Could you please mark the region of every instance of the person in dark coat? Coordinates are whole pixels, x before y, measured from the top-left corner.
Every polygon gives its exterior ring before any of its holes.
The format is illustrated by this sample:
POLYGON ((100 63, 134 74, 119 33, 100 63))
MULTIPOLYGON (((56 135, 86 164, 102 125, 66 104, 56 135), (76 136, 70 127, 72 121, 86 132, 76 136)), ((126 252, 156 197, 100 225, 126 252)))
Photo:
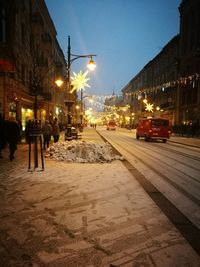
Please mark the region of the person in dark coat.
POLYGON ((20 139, 20 127, 15 118, 11 116, 7 121, 6 124, 6 131, 7 141, 9 145, 10 157, 9 155, 11 162, 14 158, 14 155, 17 148, 17 145, 20 139))
POLYGON ((42 127, 43 141, 43 147, 45 150, 47 145, 47 149, 49 147, 49 143, 51 139, 52 127, 48 120, 46 120, 43 125, 42 127))
POLYGON ((22 140, 23 128, 21 120, 19 120, 17 121, 20 127, 20 143, 22 140))
POLYGON ((0 158, 3 158, 2 154, 2 150, 5 148, 6 144, 6 123, 2 115, 0 113, 0 158))
POLYGON ((52 134, 54 139, 54 143, 58 142, 59 141, 59 137, 60 131, 59 125, 57 121, 57 119, 56 117, 52 126, 52 134))

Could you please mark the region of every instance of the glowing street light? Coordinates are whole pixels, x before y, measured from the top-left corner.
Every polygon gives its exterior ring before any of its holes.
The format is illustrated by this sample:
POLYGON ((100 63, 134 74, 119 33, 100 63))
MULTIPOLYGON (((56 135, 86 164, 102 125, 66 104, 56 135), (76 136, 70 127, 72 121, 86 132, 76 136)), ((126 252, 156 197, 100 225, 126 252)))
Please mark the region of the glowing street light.
MULTIPOLYGON (((90 60, 87 66, 90 70, 94 70, 96 67, 96 65, 93 59, 96 55, 95 54, 83 55, 71 54, 71 47, 70 40, 70 36, 68 36, 68 56, 67 69, 67 73, 68 91, 69 93, 73 92, 76 88, 73 88, 73 90, 71 90, 71 64, 76 60, 80 58, 90 58, 90 60)), ((68 107, 68 113, 70 113, 70 106, 72 105, 72 101, 66 101, 65 103, 68 107)), ((79 76, 85 79, 85 83, 86 81, 85 76, 87 75, 83 74, 80 74, 79 76)), ((68 124, 71 124, 70 117, 68 117, 68 124)), ((82 111, 82 102, 81 104, 81 113, 82 111)), ((82 88, 81 91, 82 93, 82 88)))
POLYGON ((83 55, 71 54, 70 35, 69 37, 68 35, 68 55, 67 72, 67 79, 69 84, 69 88, 70 88, 70 84, 71 78, 70 74, 71 68, 71 64, 76 60, 80 58, 90 58, 89 62, 88 62, 87 66, 89 69, 90 70, 94 70, 96 67, 96 65, 93 59, 96 55, 94 54, 83 55))
POLYGON ((63 84, 63 80, 59 79, 58 78, 55 82, 58 87, 61 87, 63 84))
POLYGON ((94 71, 96 67, 96 64, 92 58, 92 56, 90 60, 87 65, 87 66, 90 71, 94 71))

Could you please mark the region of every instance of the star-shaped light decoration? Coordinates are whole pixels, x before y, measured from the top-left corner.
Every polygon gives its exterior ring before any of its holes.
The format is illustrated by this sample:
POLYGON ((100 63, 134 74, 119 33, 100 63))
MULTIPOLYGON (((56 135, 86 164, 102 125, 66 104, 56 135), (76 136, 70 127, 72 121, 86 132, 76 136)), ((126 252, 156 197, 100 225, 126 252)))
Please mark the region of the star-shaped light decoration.
POLYGON ((153 108, 154 104, 146 103, 145 106, 146 104, 145 110, 151 112, 153 112, 154 106, 153 108))
POLYGON ((73 86, 73 90, 72 88, 71 93, 75 90, 77 89, 78 91, 85 90, 85 87, 89 87, 91 86, 87 84, 87 80, 88 81, 91 79, 87 77, 86 77, 88 73, 88 71, 87 71, 84 73, 83 74, 81 70, 78 74, 77 74, 73 72, 74 76, 75 77, 71 77, 72 81, 71 83, 73 86))

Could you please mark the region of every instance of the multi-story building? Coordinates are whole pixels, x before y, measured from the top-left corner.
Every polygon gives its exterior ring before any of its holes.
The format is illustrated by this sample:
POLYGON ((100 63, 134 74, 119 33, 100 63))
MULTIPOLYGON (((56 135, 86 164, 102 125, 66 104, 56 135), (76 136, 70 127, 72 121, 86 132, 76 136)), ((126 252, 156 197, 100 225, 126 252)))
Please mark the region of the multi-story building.
POLYGON ((164 116, 169 118, 175 126, 183 124, 188 125, 195 125, 200 126, 200 41, 200 0, 183 0, 179 8, 180 14, 180 33, 171 40, 156 57, 151 60, 122 90, 124 101, 124 105, 128 103, 131 106, 135 113, 135 123, 142 116, 154 115, 155 116, 164 116), (143 102, 145 98, 150 103, 154 104, 154 112, 152 113, 146 111, 143 102))
POLYGON ((65 58, 56 38, 57 33, 46 6, 44 0, 2 0, 0 3, 0 111, 7 119, 9 115, 14 115, 19 120, 21 120, 24 128, 27 120, 35 118, 42 120, 46 118, 50 119, 56 116, 63 122, 66 118, 66 107, 63 100, 66 96, 65 90, 57 88, 54 81, 59 76, 66 76, 66 63, 65 58))
POLYGON ((124 100, 125 104, 129 104, 132 112, 135 114, 135 124, 140 117, 152 115, 149 111, 145 110, 145 106, 144 101, 145 100, 150 104, 154 106, 154 115, 161 116, 161 115, 170 118, 174 123, 175 119, 176 100, 178 81, 177 82, 178 74, 178 67, 177 63, 178 57, 179 39, 179 35, 177 35, 165 46, 159 54, 146 65, 122 90, 124 96, 124 100))
POLYGON ((200 0, 183 0, 179 8, 180 16, 180 58, 179 81, 180 79, 179 88, 179 110, 177 110, 177 115, 179 119, 179 122, 186 123, 194 123, 200 126, 200 0))

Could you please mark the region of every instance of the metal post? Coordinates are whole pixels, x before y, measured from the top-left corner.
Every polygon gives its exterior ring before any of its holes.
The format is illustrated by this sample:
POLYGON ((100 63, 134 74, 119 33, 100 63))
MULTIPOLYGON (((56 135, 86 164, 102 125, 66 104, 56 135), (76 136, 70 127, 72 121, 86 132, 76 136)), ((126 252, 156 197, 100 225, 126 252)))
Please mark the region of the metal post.
POLYGON ((83 120, 82 122, 83 119, 83 91, 81 88, 81 119, 80 117, 81 121, 81 127, 82 125, 83 120))
POLYGON ((69 103, 68 105, 68 125, 72 126, 71 125, 71 108, 69 103))
MULTIPOLYGON (((68 58, 67 71, 67 75, 68 89, 68 93, 70 93, 71 89, 71 79, 70 75, 71 61, 71 49, 70 40, 70 36, 68 36, 68 58)), ((71 117, 70 102, 68 105, 68 126, 71 125, 71 117)))
POLYGON ((70 79, 70 75, 71 61, 71 57, 70 59, 71 53, 70 38, 70 36, 68 36, 68 57, 67 72, 67 78, 69 91, 70 93, 71 87, 70 89, 71 86, 70 79))
MULTIPOLYGON (((68 90, 68 95, 71 91, 71 79, 70 75, 71 67, 72 62, 73 62, 78 59, 81 58, 91 58, 91 60, 93 56, 97 56, 93 54, 87 55, 81 55, 71 54, 71 47, 70 40, 70 36, 68 36, 68 55, 67 70, 67 74, 68 90), (71 58, 72 55, 72 60, 71 58)), ((72 103, 69 103, 68 110, 68 123, 69 125, 69 121, 71 125, 70 104, 72 103)), ((82 89, 81 92, 81 99, 82 97, 81 104, 81 113, 83 112, 83 108, 82 103, 83 98, 82 93, 82 89)), ((81 125, 83 121, 82 120, 83 114, 81 114, 81 125)))

